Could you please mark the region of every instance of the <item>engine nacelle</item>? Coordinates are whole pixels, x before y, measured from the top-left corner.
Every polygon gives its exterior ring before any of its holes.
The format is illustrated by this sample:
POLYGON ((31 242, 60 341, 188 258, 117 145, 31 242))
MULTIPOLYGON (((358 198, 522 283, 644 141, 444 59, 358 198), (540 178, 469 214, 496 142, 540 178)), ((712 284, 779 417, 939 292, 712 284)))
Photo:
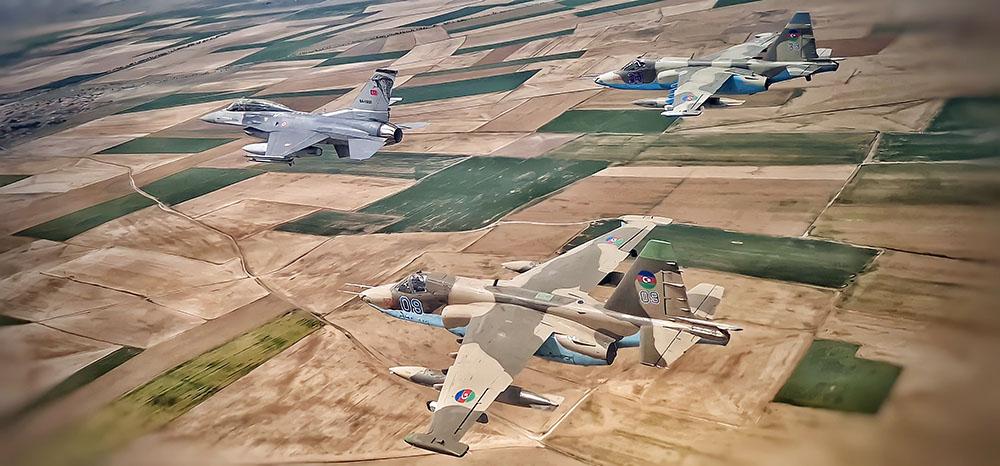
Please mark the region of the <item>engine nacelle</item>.
POLYGON ((663 85, 667 85, 672 84, 677 82, 679 77, 679 72, 676 70, 666 70, 658 73, 656 79, 657 83, 663 85))
POLYGON ((769 85, 767 78, 763 76, 754 74, 755 75, 733 75, 717 93, 720 94, 749 95, 761 92, 766 91, 769 85))
POLYGON ((247 127, 243 130, 246 135, 260 139, 268 139, 268 133, 251 127, 247 127))
POLYGON ((380 126, 378 132, 379 137, 386 138, 389 142, 393 144, 400 143, 403 138, 403 131, 398 127, 394 125, 386 123, 380 126))
POLYGON ((577 340, 566 335, 558 334, 549 338, 535 354, 540 357, 555 361, 569 364, 590 366, 597 365, 611 365, 617 356, 618 347, 617 342, 607 338, 586 342, 577 340))

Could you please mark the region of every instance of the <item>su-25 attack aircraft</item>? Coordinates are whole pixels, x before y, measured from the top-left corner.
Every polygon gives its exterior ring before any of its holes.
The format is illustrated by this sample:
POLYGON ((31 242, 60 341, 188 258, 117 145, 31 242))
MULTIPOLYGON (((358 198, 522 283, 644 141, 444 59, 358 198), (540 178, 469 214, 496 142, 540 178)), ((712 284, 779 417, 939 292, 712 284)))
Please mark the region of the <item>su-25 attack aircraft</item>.
POLYGON ((782 32, 757 34, 749 41, 715 54, 693 59, 682 58, 636 59, 621 69, 602 74, 595 79, 595 83, 611 88, 637 90, 668 90, 668 96, 660 99, 643 99, 632 102, 640 106, 665 109, 662 115, 673 117, 699 116, 703 106, 722 106, 741 105, 743 101, 719 98, 720 95, 750 95, 767 90, 772 84, 800 77, 810 80, 814 74, 838 70, 838 59, 831 58, 831 49, 816 49, 810 15, 806 12, 796 12, 782 32))
MULTIPOLYGON (((444 328, 463 338, 454 363, 446 373, 427 374, 426 385, 440 386, 438 401, 427 403, 434 415, 428 433, 412 433, 404 439, 411 445, 441 453, 463 457, 469 446, 459 441, 475 422, 488 422, 485 412, 493 401, 544 407, 547 401, 526 399, 519 388, 508 394, 512 381, 532 355, 559 362, 581 365, 609 365, 615 360, 619 347, 639 347, 642 364, 667 368, 695 343, 726 345, 737 327, 710 320, 725 291, 720 285, 700 284, 687 291, 670 243, 649 240, 609 299, 603 305, 589 295, 625 259, 634 255, 637 248, 655 226, 670 223, 668 218, 625 216, 621 227, 539 265, 518 261, 504 266, 524 272, 510 280, 478 279, 419 272, 398 283, 371 287, 359 293, 362 300, 379 311, 396 318, 444 328)), ((401 373, 396 374, 413 380, 421 368, 411 368, 401 373)))
POLYGON ((403 129, 414 129, 426 125, 421 123, 395 125, 389 122, 389 106, 401 100, 390 97, 397 71, 385 69, 377 69, 370 80, 362 89, 352 106, 332 112, 319 114, 296 111, 276 103, 258 99, 240 99, 225 109, 202 116, 201 120, 211 123, 242 126, 246 134, 263 139, 268 142, 245 145, 243 149, 249 158, 255 161, 293 164, 295 158, 306 156, 320 156, 324 152, 316 144, 332 144, 339 158, 364 160, 369 158, 385 145, 399 143, 403 137, 403 129))

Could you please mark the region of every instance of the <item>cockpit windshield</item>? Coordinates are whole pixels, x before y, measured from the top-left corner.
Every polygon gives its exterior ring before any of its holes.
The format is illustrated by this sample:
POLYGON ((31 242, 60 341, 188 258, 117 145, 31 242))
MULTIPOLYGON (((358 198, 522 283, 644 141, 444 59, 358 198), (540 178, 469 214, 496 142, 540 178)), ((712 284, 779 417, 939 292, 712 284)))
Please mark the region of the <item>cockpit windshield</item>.
POLYGON ((397 286, 397 290, 403 293, 421 293, 427 291, 427 278, 425 274, 418 272, 413 274, 412 274, 406 279, 400 282, 397 286))
POLYGON ((622 71, 635 71, 642 70, 647 65, 644 61, 640 59, 636 59, 628 64, 622 68, 622 71))
POLYGON ((241 99, 231 104, 226 110, 237 112, 291 112, 292 109, 277 103, 264 100, 248 99, 241 99))

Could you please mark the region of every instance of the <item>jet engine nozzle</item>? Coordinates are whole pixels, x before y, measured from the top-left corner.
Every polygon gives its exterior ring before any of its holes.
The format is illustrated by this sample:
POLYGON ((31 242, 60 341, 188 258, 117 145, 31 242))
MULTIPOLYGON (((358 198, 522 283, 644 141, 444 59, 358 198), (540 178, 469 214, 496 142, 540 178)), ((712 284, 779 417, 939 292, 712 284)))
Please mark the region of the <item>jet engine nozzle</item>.
POLYGON ((379 128, 378 133, 379 137, 390 139, 394 144, 402 142, 403 137, 403 131, 398 127, 394 125, 390 124, 382 124, 379 128))

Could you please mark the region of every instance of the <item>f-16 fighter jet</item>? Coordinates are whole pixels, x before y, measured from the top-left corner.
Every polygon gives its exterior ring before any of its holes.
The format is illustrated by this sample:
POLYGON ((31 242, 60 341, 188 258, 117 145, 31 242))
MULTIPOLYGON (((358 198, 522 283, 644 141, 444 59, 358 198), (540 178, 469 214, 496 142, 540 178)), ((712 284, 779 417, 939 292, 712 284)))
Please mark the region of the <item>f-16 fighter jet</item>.
POLYGON ((264 143, 249 144, 243 147, 247 157, 255 161, 293 164, 295 158, 306 156, 320 156, 324 152, 316 144, 332 144, 339 158, 364 160, 369 158, 385 145, 399 143, 403 137, 403 129, 423 127, 424 123, 414 123, 407 125, 395 125, 389 122, 389 107, 400 100, 391 97, 396 70, 378 69, 362 90, 351 107, 328 113, 317 114, 296 111, 277 103, 256 99, 240 99, 225 109, 204 115, 201 119, 206 122, 244 127, 244 132, 251 136, 268 140, 264 143))
POLYGON ((507 265, 512 269, 527 270, 511 280, 477 279, 420 271, 398 283, 372 287, 360 293, 361 299, 377 310, 395 318, 447 329, 462 338, 454 363, 440 381, 426 381, 440 387, 439 398, 427 406, 434 411, 429 432, 409 434, 404 440, 413 446, 461 457, 469 448, 460 440, 474 423, 489 421, 484 412, 499 397, 509 396, 507 389, 532 355, 564 363, 580 365, 609 365, 615 360, 619 347, 639 347, 642 364, 667 368, 694 344, 726 345, 737 327, 710 320, 725 291, 720 285, 700 284, 687 291, 670 243, 649 240, 607 302, 602 304, 588 294, 606 279, 624 259, 633 256, 653 227, 671 222, 668 218, 625 216, 621 227, 537 266, 521 261, 507 265))
POLYGON ((749 41, 715 54, 693 59, 682 58, 636 59, 621 69, 602 74, 595 79, 596 84, 617 89, 668 90, 666 98, 637 100, 632 103, 640 106, 665 109, 662 115, 673 117, 699 116, 703 106, 721 106, 740 105, 742 101, 723 99, 719 95, 750 95, 767 90, 772 84, 799 77, 809 80, 816 74, 838 70, 838 60, 831 57, 831 49, 816 49, 810 15, 806 12, 796 12, 780 34, 766 33, 756 35, 749 41))

